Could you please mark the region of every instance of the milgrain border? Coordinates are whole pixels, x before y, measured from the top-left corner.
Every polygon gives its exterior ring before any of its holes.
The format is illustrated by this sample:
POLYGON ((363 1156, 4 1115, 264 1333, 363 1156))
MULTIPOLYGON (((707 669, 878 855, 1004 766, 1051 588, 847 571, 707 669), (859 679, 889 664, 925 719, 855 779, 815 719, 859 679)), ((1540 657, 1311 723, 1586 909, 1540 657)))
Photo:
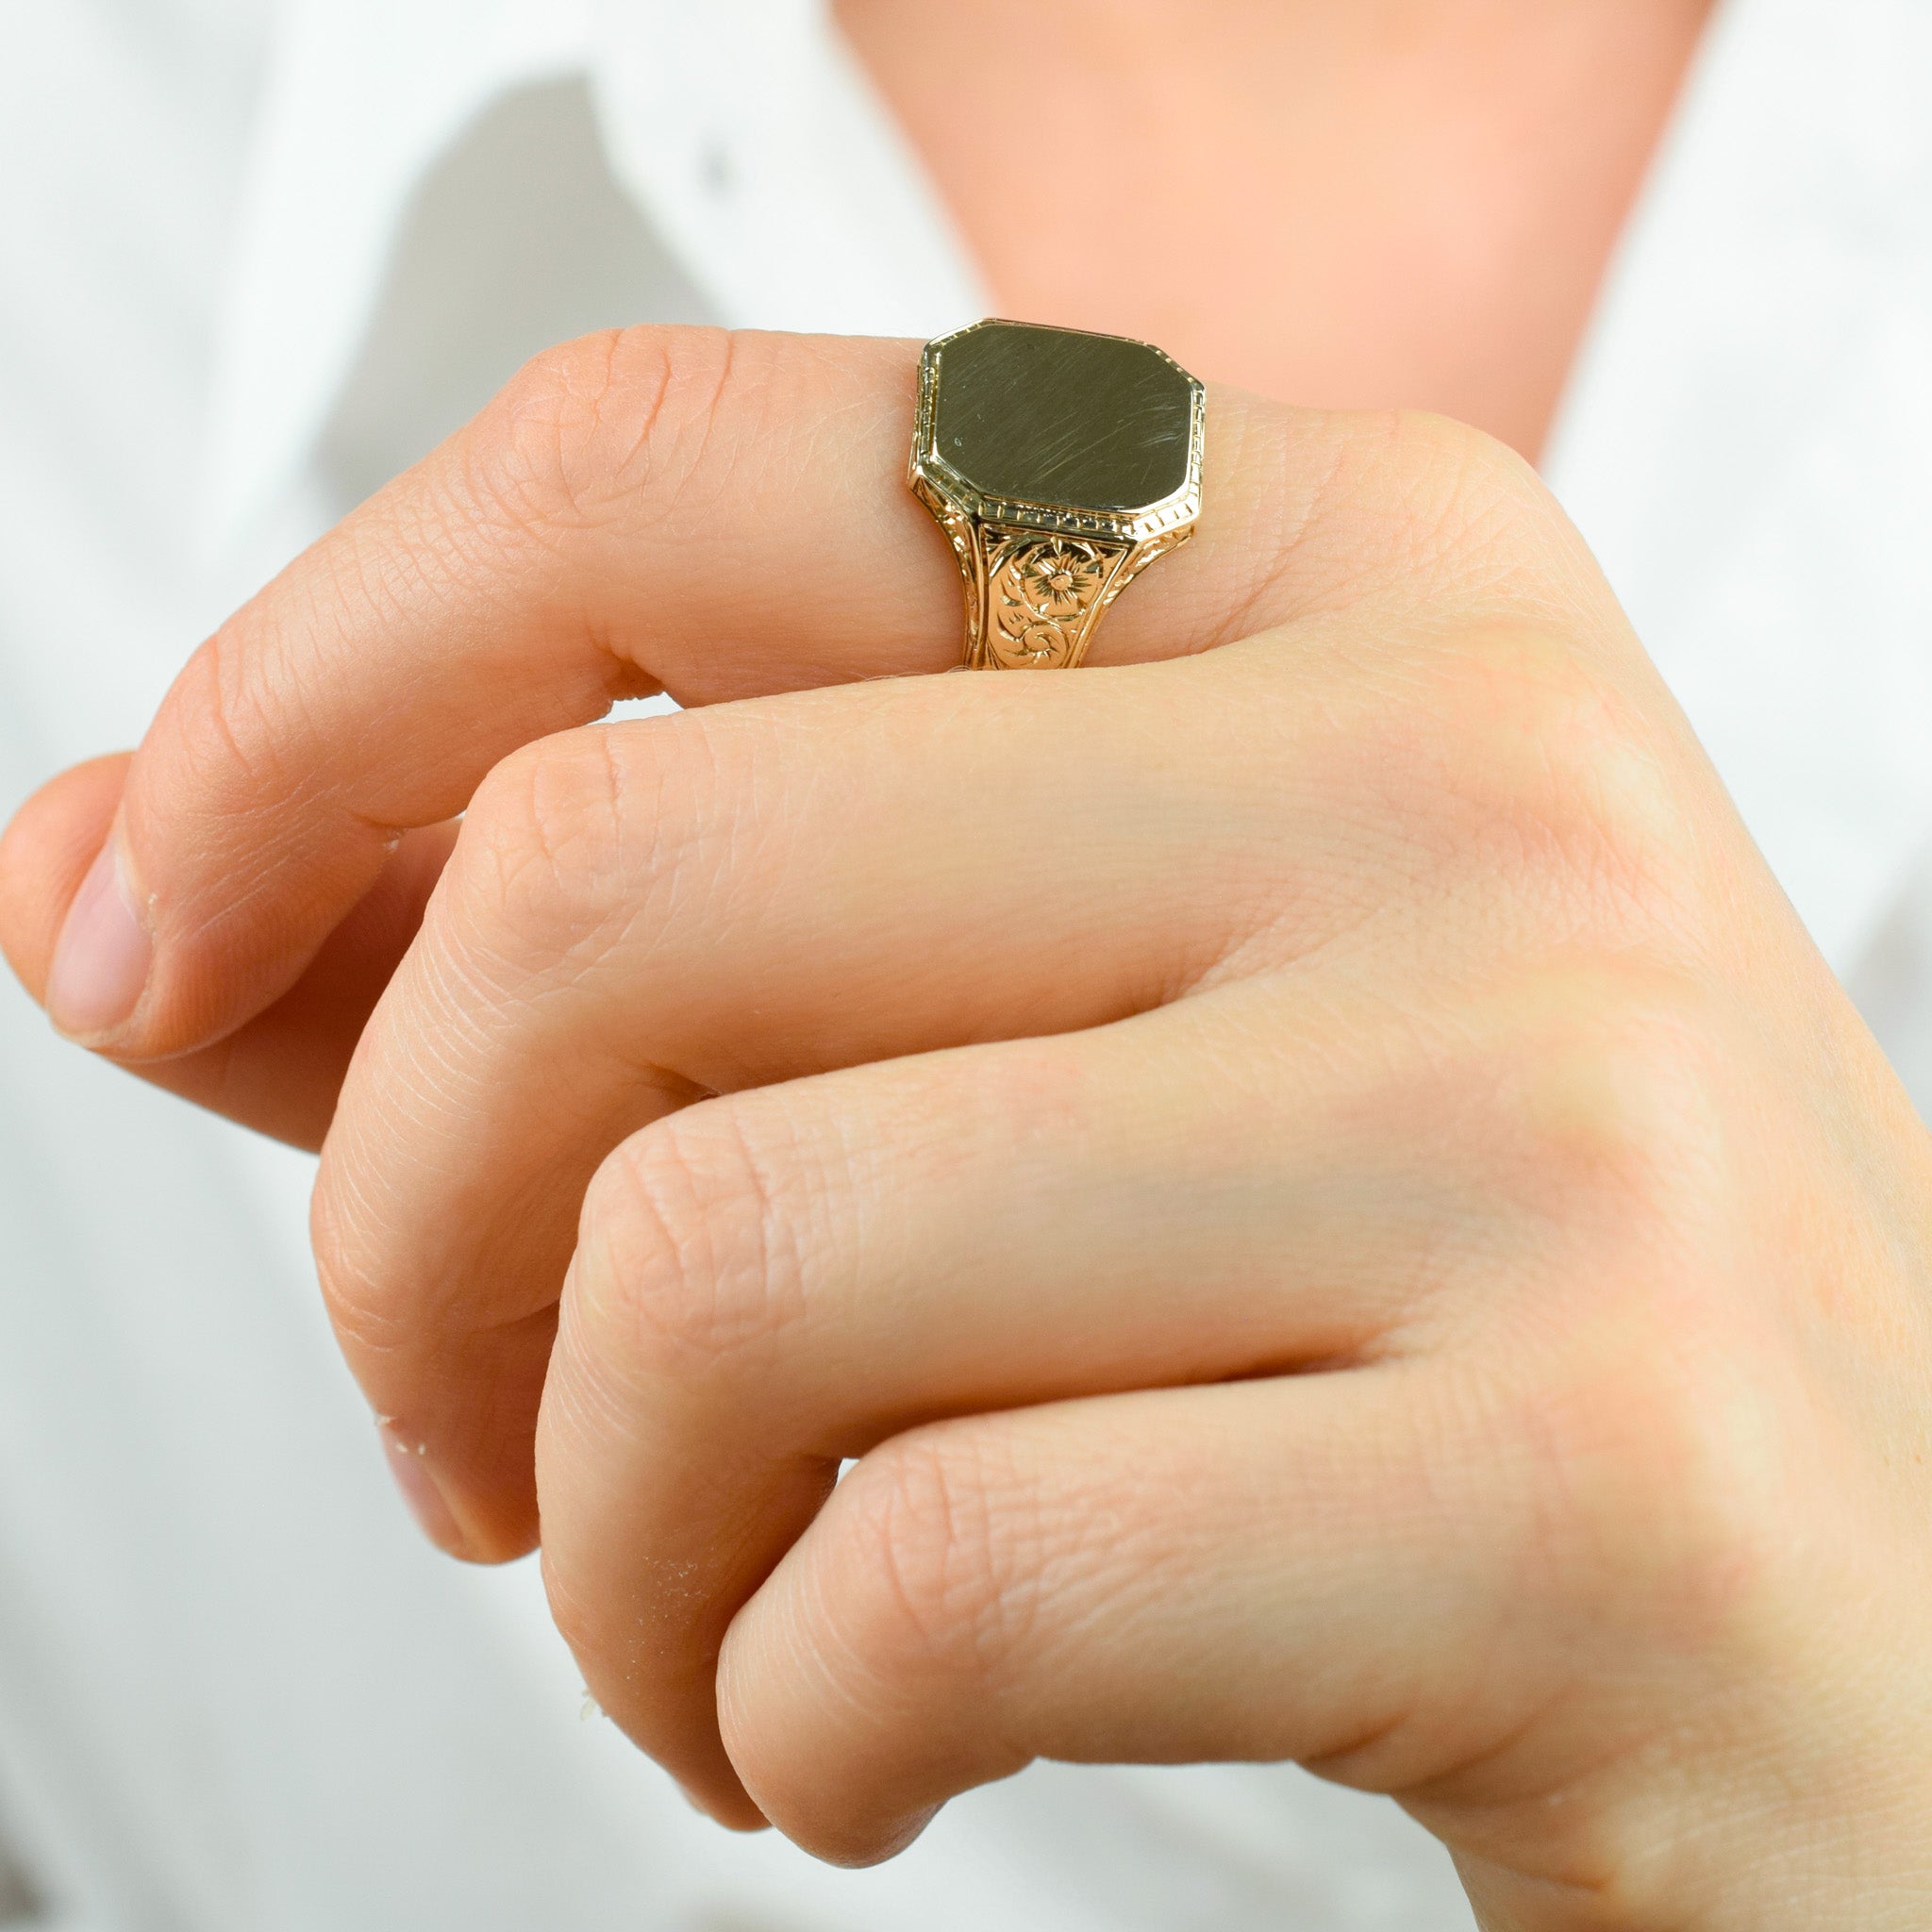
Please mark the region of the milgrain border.
POLYGON ((1002 318, 990 318, 927 343, 922 355, 915 428, 908 473, 908 487, 948 537, 961 571, 966 608, 965 665, 975 669, 999 660, 989 658, 989 554, 1015 536, 1051 536, 1128 546, 1082 625, 1080 641, 1067 667, 1077 664, 1102 613, 1144 567, 1190 539, 1201 510, 1206 424, 1206 387, 1153 343, 1136 344, 1165 360, 1190 386, 1190 428, 1186 480, 1179 490, 1151 505, 1122 512, 1077 510, 1047 503, 986 495, 951 465, 940 451, 937 422, 939 391, 944 351, 952 341, 1002 318))

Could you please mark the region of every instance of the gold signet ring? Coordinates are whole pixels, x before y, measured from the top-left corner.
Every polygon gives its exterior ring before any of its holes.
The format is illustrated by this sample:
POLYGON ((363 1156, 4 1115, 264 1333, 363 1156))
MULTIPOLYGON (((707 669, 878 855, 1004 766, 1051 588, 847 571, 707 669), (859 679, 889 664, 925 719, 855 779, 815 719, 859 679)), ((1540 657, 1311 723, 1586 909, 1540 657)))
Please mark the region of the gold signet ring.
POLYGON ((965 581, 967 668, 1073 668, 1079 664, 1103 612, 1142 568, 1191 538, 1200 508, 1206 390, 1165 354, 1144 342, 991 319, 929 343, 924 351, 909 484, 951 541, 965 581))

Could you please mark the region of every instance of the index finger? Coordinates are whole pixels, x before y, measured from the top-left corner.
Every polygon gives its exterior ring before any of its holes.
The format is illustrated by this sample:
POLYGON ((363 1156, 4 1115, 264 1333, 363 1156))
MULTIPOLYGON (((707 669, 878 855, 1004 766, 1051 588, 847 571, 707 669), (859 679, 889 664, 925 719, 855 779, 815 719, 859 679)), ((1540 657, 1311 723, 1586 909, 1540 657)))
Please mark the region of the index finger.
MULTIPOLYGON (((640 328, 582 340, 537 358, 480 417, 323 539, 199 648, 175 686, 135 759, 83 938, 58 953, 47 1004, 63 1029, 128 1059, 175 1056, 228 1034, 286 991, 375 879, 402 832, 458 814, 487 771, 524 742, 596 719, 619 697, 665 690, 686 705, 949 666, 959 656, 959 586, 949 548, 903 484, 920 353, 915 343, 640 328)), ((1418 419, 1332 417, 1280 409, 1220 391, 1210 403, 1205 510, 1198 541, 1140 583, 1103 627, 1093 656, 1117 662, 1197 650, 1377 586, 1417 595, 1416 563, 1467 489, 1474 435, 1418 419)))

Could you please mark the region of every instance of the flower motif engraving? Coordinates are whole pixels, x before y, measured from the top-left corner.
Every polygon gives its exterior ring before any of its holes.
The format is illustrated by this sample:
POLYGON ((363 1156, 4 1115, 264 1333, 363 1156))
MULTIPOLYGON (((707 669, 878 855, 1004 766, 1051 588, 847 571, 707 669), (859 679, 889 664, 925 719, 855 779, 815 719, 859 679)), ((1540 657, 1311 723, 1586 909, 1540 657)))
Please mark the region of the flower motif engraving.
POLYGON ((1025 603, 1041 618, 1063 619, 1082 609, 1099 589, 1105 573, 1090 546, 1057 541, 1037 546, 1021 565, 1018 574, 1020 591, 1025 603))
POLYGON ((1011 668, 1057 668, 1075 660, 1088 625, 1096 612, 1109 575, 1125 547, 1057 538, 1027 538, 1004 544, 991 559, 990 606, 993 621, 988 640, 989 656, 1011 668))

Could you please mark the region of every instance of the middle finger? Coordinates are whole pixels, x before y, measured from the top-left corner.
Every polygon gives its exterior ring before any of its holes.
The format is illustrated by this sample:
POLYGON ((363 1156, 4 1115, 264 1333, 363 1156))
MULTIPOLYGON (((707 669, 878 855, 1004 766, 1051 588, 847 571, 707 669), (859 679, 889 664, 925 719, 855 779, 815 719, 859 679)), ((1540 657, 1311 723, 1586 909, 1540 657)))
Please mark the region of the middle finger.
POLYGON ((1186 662, 1057 678, 916 680, 808 694, 560 739, 511 761, 480 794, 419 939, 358 1051, 317 1187, 315 1229, 324 1282, 355 1368, 441 1507, 442 1541, 475 1557, 511 1555, 536 1533, 529 1442, 579 1200, 597 1163, 626 1134, 691 1099, 871 1060, 1106 1024, 1240 971, 1321 948, 1427 874, 1441 892, 1509 860, 1508 819, 1490 824, 1496 789, 1540 781, 1542 766, 1519 720, 1497 715, 1481 650, 1385 641, 1371 670, 1309 637, 1277 636, 1186 662), (1478 798, 1431 791, 1425 814, 1391 813, 1388 795, 1426 782, 1449 722, 1490 788, 1478 798))

